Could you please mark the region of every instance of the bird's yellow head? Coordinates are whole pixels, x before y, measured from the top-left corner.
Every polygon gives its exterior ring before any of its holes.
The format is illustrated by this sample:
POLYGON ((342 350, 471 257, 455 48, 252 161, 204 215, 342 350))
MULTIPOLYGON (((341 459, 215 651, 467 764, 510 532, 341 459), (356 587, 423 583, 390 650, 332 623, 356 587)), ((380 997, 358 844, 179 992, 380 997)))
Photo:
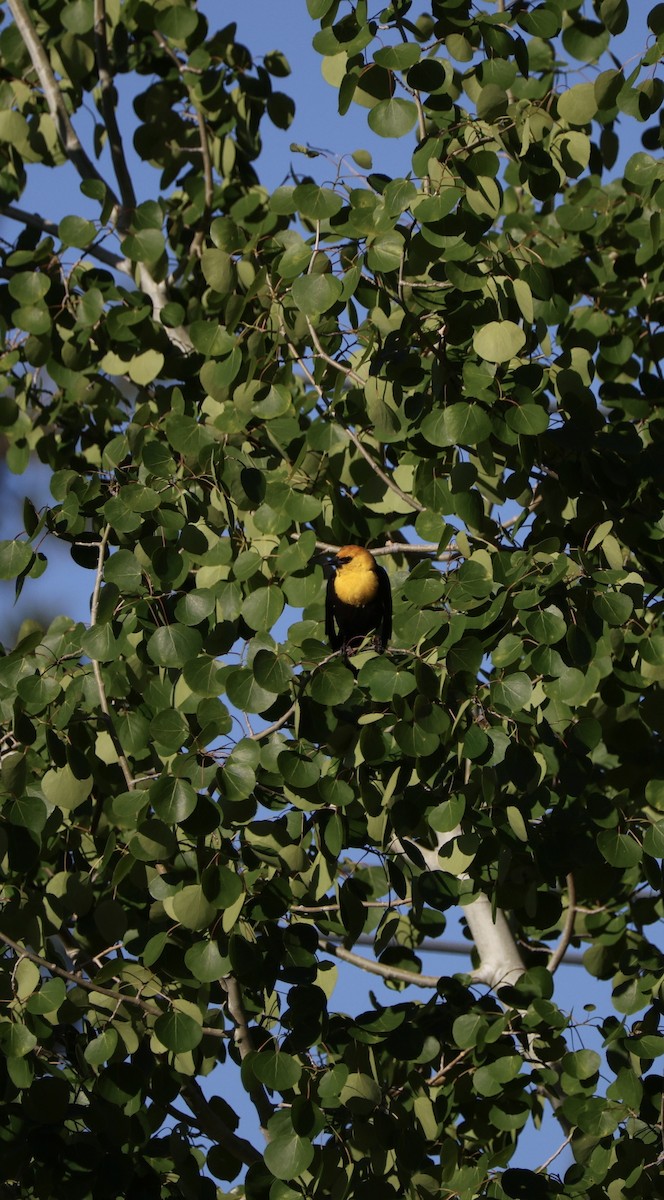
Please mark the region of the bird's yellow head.
POLYGON ((334 557, 335 567, 347 574, 352 571, 365 572, 369 570, 375 570, 375 561, 371 553, 364 548, 357 545, 347 545, 339 548, 334 557))

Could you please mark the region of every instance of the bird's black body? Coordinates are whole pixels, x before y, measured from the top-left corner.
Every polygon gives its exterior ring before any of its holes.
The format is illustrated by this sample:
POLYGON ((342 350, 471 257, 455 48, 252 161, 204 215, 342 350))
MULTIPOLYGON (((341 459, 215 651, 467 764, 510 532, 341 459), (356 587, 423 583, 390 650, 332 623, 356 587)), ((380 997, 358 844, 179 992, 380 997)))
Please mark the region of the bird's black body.
POLYGON ((387 572, 377 564, 369 552, 360 547, 348 546, 340 549, 335 557, 335 572, 328 581, 326 599, 326 634, 333 650, 341 650, 346 654, 358 648, 364 637, 374 632, 374 648, 381 653, 392 635, 392 606, 391 591, 387 572))

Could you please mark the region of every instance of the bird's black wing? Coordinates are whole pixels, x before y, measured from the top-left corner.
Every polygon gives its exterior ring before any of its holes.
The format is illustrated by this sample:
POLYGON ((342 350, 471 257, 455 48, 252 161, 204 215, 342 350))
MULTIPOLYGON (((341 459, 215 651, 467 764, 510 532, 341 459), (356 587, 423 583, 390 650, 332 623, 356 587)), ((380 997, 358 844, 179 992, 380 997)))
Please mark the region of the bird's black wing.
POLYGON ((389 577, 386 570, 378 565, 377 570, 379 589, 378 595, 382 611, 380 626, 380 639, 385 647, 388 643, 392 634, 392 598, 389 577))
POLYGON ((342 639, 335 626, 334 613, 334 602, 335 598, 334 581, 334 574, 328 580, 326 593, 325 616, 325 633, 332 649, 335 650, 339 649, 342 643, 342 639))

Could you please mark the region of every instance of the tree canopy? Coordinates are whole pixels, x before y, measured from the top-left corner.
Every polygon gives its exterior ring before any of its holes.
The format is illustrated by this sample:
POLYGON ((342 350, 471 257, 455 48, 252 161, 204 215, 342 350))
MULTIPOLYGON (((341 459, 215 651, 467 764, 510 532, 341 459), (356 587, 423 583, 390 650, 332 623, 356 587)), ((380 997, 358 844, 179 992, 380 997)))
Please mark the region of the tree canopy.
POLYGON ((652 1197, 662 1173, 662 955, 654 928, 661 918, 664 817, 662 570, 664 310, 660 123, 664 4, 654 5, 641 29, 642 52, 623 65, 612 47, 630 18, 627 0, 517 2, 398 0, 379 12, 362 0, 306 0, 313 41, 342 112, 362 105, 374 135, 400 141, 400 175, 362 149, 338 157, 301 145, 276 191, 260 185, 260 141, 293 120, 283 52, 255 60, 231 24, 211 24, 191 0, 6 0, 0 38, 1 374, 0 422, 9 468, 20 474, 35 455, 49 472, 52 502, 39 510, 27 499, 21 536, 0 544, 0 578, 48 586, 48 549, 57 538, 90 574, 90 622, 59 615, 46 629, 28 621, 0 659, 1 757, 0 1174, 7 1197, 214 1199, 232 1188, 249 1200, 436 1198, 652 1197), (319 554, 350 542, 370 547, 391 575, 395 634, 387 653, 332 654, 324 639, 324 579, 319 554), (579 975, 607 981, 607 1010, 584 1014, 604 1044, 601 1057, 557 998, 555 970, 570 946, 584 953, 579 975), (34 166, 77 172, 81 190, 60 222, 21 205, 34 166), (461 912, 470 952, 454 976, 423 974, 422 945, 461 912), (344 1012, 334 987, 337 960, 377 974, 391 989, 344 1012), (519 1144, 552 1110, 568 1155, 524 1168, 519 1144), (131 140, 154 185, 141 203, 126 148, 131 140), (255 1110, 254 1128, 238 1128, 237 1079, 255 1110))

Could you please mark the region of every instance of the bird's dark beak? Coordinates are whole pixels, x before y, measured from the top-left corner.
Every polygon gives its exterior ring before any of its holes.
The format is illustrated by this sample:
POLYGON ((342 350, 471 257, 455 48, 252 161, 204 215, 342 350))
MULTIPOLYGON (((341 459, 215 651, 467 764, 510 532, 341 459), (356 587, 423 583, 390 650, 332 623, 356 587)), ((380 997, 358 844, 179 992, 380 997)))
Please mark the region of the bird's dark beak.
POLYGON ((332 550, 317 549, 311 557, 311 563, 318 564, 329 567, 336 565, 336 552, 332 550))

